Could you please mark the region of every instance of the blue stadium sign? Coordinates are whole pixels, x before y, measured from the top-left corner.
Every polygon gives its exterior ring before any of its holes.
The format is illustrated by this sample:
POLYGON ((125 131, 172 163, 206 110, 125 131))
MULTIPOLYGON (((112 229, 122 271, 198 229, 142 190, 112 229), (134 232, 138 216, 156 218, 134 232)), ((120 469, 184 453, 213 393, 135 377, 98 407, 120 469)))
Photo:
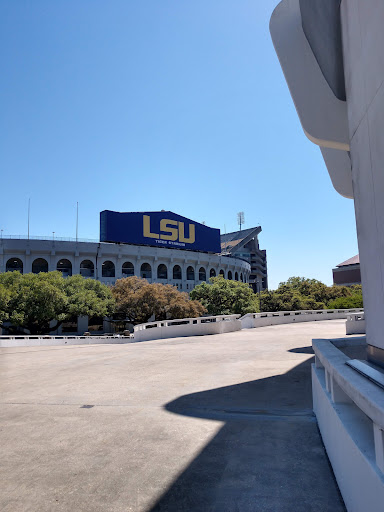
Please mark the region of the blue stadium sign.
POLYGON ((153 212, 135 212, 123 213, 106 210, 100 213, 100 242, 122 243, 183 249, 206 252, 221 253, 220 240, 220 230, 203 225, 169 211, 153 212))

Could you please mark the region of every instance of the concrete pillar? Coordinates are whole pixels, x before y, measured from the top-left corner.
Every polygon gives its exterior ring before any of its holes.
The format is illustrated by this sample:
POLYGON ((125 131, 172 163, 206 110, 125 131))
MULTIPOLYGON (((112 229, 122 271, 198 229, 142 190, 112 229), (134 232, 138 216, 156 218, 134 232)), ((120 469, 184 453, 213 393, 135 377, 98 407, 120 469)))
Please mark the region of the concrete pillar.
POLYGON ((32 261, 33 259, 30 253, 30 251, 28 247, 27 246, 25 258, 24 269, 23 268, 24 273, 31 273, 32 271, 32 261))
POLYGON ((77 318, 77 330, 79 335, 81 335, 85 334, 83 333, 88 331, 88 316, 82 316, 77 318))
POLYGON ((108 319, 104 318, 103 321, 103 331, 106 333, 113 333, 113 325, 108 319))
POLYGON ((76 274, 80 274, 80 265, 81 261, 78 249, 76 244, 76 250, 75 248, 74 254, 72 258, 68 258, 72 261, 72 271, 73 275, 76 274))
POLYGON ((1 239, 0 244, 0 273, 5 272, 6 266, 6 262, 8 258, 4 253, 3 244, 1 239))
POLYGON ((123 257, 122 259, 121 254, 120 254, 116 257, 115 266, 115 280, 120 279, 123 277, 122 272, 122 265, 124 262, 123 257))
POLYGON ((382 327, 382 317, 384 310, 384 174, 383 170, 384 154, 384 71, 383 60, 384 33, 381 22, 384 18, 384 3, 371 0, 363 1, 349 0, 341 3, 344 64, 347 100, 354 198, 365 312, 367 324, 367 341, 371 358, 384 362, 384 331, 382 327))

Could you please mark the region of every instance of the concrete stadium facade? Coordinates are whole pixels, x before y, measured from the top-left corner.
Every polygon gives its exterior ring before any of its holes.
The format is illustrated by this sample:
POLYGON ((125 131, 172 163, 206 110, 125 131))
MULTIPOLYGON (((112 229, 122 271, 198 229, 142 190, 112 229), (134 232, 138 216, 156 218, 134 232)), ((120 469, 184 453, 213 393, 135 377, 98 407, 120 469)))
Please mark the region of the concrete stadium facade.
POLYGON ((220 274, 226 279, 231 279, 248 283, 251 272, 251 266, 247 261, 233 257, 194 251, 147 246, 98 242, 86 242, 69 240, 12 238, 1 238, 0 243, 0 272, 19 270, 23 273, 60 270, 64 276, 80 274, 88 278, 93 278, 112 286, 118 279, 134 275, 145 278, 150 282, 156 282, 175 285, 179 290, 189 292, 198 284, 220 274))

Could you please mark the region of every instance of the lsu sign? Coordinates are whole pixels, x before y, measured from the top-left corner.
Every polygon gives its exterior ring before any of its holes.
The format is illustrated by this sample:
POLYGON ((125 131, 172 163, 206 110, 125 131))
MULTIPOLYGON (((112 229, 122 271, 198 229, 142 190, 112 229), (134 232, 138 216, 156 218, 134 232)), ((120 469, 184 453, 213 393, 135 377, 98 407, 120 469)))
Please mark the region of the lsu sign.
POLYGON ((220 253, 220 230, 209 227, 168 211, 154 212, 139 212, 123 213, 106 210, 100 213, 100 241, 107 242, 122 243, 174 248, 215 253, 220 253))

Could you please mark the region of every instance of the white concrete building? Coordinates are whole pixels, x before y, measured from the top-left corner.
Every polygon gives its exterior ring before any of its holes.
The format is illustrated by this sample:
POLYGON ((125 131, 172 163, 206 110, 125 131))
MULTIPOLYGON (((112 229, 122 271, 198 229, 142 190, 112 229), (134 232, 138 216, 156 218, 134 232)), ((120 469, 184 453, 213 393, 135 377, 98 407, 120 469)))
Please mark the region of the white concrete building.
POLYGON ((366 337, 357 348, 350 340, 316 340, 313 344, 317 362, 312 368, 314 408, 323 440, 348 512, 382 512, 384 507, 384 333, 382 320, 384 309, 384 89, 384 0, 282 0, 272 14, 270 26, 273 42, 305 134, 311 141, 319 146, 335 189, 342 195, 354 199, 366 325, 366 337))
POLYGON ((231 279, 249 283, 251 267, 247 261, 229 256, 221 256, 216 254, 158 247, 99 242, 86 242, 70 240, 11 238, 1 238, 0 243, 0 272, 18 270, 23 273, 60 270, 64 276, 77 274, 96 279, 106 284, 113 285, 117 279, 134 275, 145 278, 150 282, 156 282, 175 285, 179 290, 189 292, 198 284, 221 274, 227 279, 231 279))

